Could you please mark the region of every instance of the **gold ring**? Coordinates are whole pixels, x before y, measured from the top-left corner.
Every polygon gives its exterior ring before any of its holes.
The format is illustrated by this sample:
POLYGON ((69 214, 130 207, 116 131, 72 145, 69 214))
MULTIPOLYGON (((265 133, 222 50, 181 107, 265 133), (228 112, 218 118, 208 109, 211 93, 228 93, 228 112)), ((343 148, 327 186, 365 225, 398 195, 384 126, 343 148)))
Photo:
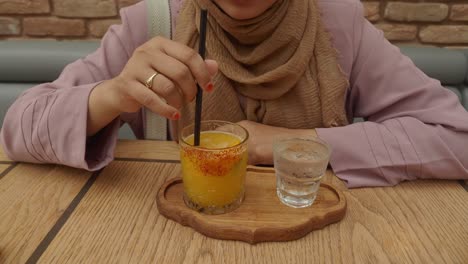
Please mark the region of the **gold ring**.
POLYGON ((154 78, 160 73, 156 72, 153 74, 146 80, 145 85, 147 88, 152 89, 153 83, 154 78))

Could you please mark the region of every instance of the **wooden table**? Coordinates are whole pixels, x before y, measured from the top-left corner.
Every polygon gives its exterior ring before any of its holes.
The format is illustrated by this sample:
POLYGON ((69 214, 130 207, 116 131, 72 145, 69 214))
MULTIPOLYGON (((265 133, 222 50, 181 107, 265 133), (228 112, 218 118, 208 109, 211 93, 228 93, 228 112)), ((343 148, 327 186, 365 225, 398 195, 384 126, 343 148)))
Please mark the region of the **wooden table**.
POLYGON ((468 187, 464 181, 424 181, 406 182, 391 188, 368 188, 348 190, 334 175, 327 175, 325 181, 343 189, 348 202, 347 214, 342 221, 311 233, 300 240, 284 243, 261 243, 253 246, 242 242, 215 240, 204 236, 159 215, 155 200, 157 192, 163 181, 181 174, 177 146, 173 142, 120 141, 116 150, 116 160, 103 170, 93 173, 61 166, 12 163, 0 150, 0 263, 219 263, 468 263, 468 187))

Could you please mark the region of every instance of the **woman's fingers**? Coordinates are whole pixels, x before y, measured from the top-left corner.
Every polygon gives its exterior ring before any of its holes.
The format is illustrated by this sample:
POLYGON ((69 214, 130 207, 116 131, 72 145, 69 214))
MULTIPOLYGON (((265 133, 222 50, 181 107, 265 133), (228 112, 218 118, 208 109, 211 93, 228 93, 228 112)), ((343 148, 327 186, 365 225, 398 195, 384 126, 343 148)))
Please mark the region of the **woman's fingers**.
POLYGON ((163 53, 154 54, 151 65, 155 70, 169 79, 174 83, 181 88, 185 101, 188 102, 192 101, 195 98, 197 90, 195 81, 191 71, 186 65, 179 61, 163 53))
POLYGON ((180 115, 179 111, 174 107, 168 104, 159 96, 153 91, 149 89, 139 82, 135 80, 135 82, 131 84, 132 89, 127 90, 130 97, 131 97, 143 106, 147 108, 151 111, 159 114, 167 118, 175 120, 179 119, 180 115))
POLYGON ((157 74, 153 81, 152 89, 155 93, 161 97, 170 105, 179 110, 182 106, 184 101, 184 97, 179 88, 170 80, 162 74, 157 74))
POLYGON ((191 102, 196 96, 197 91, 196 84, 200 84, 201 88, 210 91, 213 89, 212 78, 218 71, 218 64, 212 60, 203 60, 200 55, 191 48, 179 43, 160 37, 156 37, 136 49, 132 56, 122 71, 117 78, 120 84, 117 85, 122 102, 119 104, 122 111, 131 110, 133 111, 139 104, 160 115, 172 119, 178 119, 180 116, 179 110, 185 102, 191 102))
POLYGON ((182 106, 184 101, 184 96, 181 92, 179 87, 175 84, 162 73, 159 73, 157 70, 153 69, 150 63, 141 63, 142 65, 138 67, 134 74, 138 75, 136 78, 138 81, 146 86, 146 82, 150 80, 153 75, 156 74, 152 79, 152 80, 149 84, 150 87, 148 87, 158 95, 170 105, 179 110, 182 106))
POLYGON ((218 72, 218 63, 214 60, 206 59, 205 62, 207 68, 210 75, 213 76, 218 72))
MULTIPOLYGON (((154 38, 157 40, 152 47, 161 51, 168 56, 177 60, 184 64, 189 70, 193 77, 192 77, 199 85, 200 83, 201 88, 210 91, 213 87, 211 82, 212 76, 217 72, 210 72, 206 63, 200 55, 193 49, 177 42, 170 40, 162 38, 154 38)), ((210 64, 214 64, 211 61, 210 64)), ((218 69, 216 67, 215 71, 218 69)))

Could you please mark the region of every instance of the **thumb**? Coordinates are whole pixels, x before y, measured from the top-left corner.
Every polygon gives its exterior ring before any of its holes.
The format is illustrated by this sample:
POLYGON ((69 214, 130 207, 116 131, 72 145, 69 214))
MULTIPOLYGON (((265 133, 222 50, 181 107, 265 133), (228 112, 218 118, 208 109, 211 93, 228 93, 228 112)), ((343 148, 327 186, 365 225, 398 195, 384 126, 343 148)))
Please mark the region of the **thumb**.
POLYGON ((212 77, 217 74, 218 70, 218 63, 214 60, 206 59, 205 62, 207 68, 211 76, 212 77))

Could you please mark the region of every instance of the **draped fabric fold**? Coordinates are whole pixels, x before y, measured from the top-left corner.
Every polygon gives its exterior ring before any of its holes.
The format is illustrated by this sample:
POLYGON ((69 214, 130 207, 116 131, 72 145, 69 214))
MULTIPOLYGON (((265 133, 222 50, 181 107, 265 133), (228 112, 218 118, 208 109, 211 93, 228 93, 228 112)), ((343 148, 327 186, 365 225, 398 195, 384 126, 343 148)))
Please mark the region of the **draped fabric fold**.
MULTIPOLYGON (((213 79, 215 90, 211 93, 204 93, 203 104, 203 119, 216 119, 235 122, 247 119, 269 125, 293 128, 309 128, 339 126, 348 124, 345 111, 345 93, 349 84, 338 63, 336 50, 332 46, 330 38, 321 21, 319 9, 315 0, 277 0, 266 12, 255 18, 244 20, 236 20, 227 15, 212 0, 186 0, 177 21, 175 40, 198 50, 199 30, 199 14, 201 8, 208 10, 207 36, 206 41, 206 57, 216 60, 219 65, 219 72, 213 79)), ((193 122, 194 102, 183 109, 182 116, 185 124, 193 122)))

